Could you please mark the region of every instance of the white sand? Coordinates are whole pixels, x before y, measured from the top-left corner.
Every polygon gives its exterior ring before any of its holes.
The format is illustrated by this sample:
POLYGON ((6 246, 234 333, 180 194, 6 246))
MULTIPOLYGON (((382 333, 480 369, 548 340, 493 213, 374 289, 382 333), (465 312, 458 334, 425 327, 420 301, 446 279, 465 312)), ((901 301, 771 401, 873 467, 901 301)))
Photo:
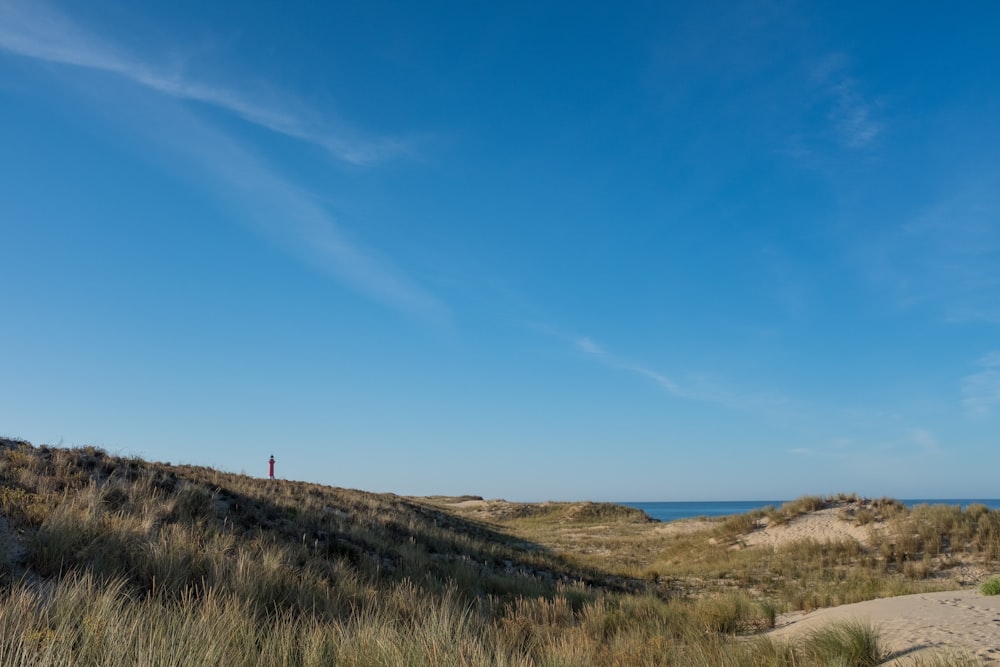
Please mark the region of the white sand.
POLYGON ((484 500, 470 499, 470 500, 448 503, 449 506, 454 508, 461 509, 476 508, 488 506, 488 502, 484 500))
POLYGON ((777 627, 771 634, 775 638, 791 639, 801 634, 837 621, 852 620, 867 620, 878 629, 885 646, 899 658, 900 665, 939 651, 964 651, 979 658, 986 664, 1000 664, 1000 596, 984 596, 973 590, 963 590, 912 595, 876 600, 809 612, 798 612, 779 617, 777 627))
POLYGON ((805 539, 810 539, 820 542, 826 542, 852 539, 862 544, 867 544, 870 532, 874 527, 857 526, 854 522, 840 518, 841 508, 834 507, 813 512, 796 517, 787 523, 779 525, 770 525, 767 519, 762 520, 764 527, 748 534, 745 539, 745 544, 749 546, 766 545, 773 546, 805 539))

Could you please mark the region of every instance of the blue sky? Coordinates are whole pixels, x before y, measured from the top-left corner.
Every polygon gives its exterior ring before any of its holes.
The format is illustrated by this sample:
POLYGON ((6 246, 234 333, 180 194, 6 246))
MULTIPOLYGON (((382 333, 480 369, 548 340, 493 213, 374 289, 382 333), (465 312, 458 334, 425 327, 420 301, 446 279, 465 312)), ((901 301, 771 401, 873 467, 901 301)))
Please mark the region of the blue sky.
POLYGON ((843 491, 902 497, 996 497, 1000 452, 1000 158, 1000 8, 990 3, 685 3, 240 3, 0 0, 0 309, 0 432, 40 444, 99 445, 112 452, 263 475, 273 452, 279 476, 399 494, 474 494, 512 499, 678 500, 773 499, 843 491))

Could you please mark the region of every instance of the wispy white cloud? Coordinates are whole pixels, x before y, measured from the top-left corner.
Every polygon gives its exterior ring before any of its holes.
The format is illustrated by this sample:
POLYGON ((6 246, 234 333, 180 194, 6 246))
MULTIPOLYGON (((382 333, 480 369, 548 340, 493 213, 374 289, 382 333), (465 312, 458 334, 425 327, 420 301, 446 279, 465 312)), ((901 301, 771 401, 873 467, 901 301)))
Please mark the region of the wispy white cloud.
POLYGON ((312 195, 298 187, 230 137, 177 106, 158 106, 147 110, 149 115, 157 114, 156 135, 149 140, 162 143, 164 151, 171 151, 208 175, 214 192, 236 211, 239 220, 286 251, 370 297, 435 324, 448 324, 451 314, 444 304, 409 278, 392 262, 350 237, 312 195), (183 137, 183 141, 171 141, 170 137, 183 137))
POLYGON ((981 358, 978 363, 982 370, 967 376, 962 380, 961 390, 962 394, 962 401, 968 414, 972 416, 979 417, 990 415, 1000 407, 1000 351, 992 351, 981 358))
POLYGON ((588 357, 607 367, 636 374, 654 382, 669 393, 677 397, 692 398, 674 381, 666 375, 650 368, 626 361, 611 353, 591 338, 586 336, 569 336, 551 327, 543 325, 536 328, 548 334, 569 342, 578 350, 582 352, 588 357))
POLYGON ((986 172, 977 181, 962 183, 953 193, 926 207, 924 211, 900 224, 867 227, 860 233, 862 242, 856 244, 858 258, 869 279, 891 292, 903 307, 926 304, 939 308, 945 321, 958 323, 974 321, 1000 323, 1000 224, 1000 175, 986 172))
POLYGON ((117 74, 137 84, 178 99, 199 102, 223 109, 261 127, 317 145, 339 160, 355 164, 371 164, 411 150, 407 142, 397 138, 358 138, 355 132, 331 125, 328 119, 302 104, 287 103, 292 97, 287 91, 267 96, 255 96, 244 90, 198 80, 181 71, 172 71, 131 54, 85 30, 69 17, 41 1, 5 0, 0 6, 0 49, 29 58, 117 74), (285 100, 285 104, 274 104, 275 99, 285 100))
POLYGON ((928 430, 921 428, 910 428, 908 432, 909 440, 916 445, 923 453, 933 453, 939 451, 939 445, 934 435, 928 430))
POLYGON ((757 409, 783 406, 788 402, 785 398, 775 393, 743 392, 734 389, 724 382, 712 381, 704 377, 694 377, 682 382, 667 374, 648 365, 632 361, 615 354, 588 336, 571 336, 551 326, 534 324, 532 327, 546 334, 566 341, 589 359, 608 368, 629 373, 651 382, 674 397, 713 403, 736 409, 757 409))
POLYGON ((847 148, 859 149, 870 145, 878 136, 882 130, 882 125, 874 119, 874 107, 862 97, 854 80, 850 78, 846 78, 831 87, 830 92, 833 99, 833 110, 829 113, 837 135, 847 148))
POLYGON ((312 131, 283 108, 257 105, 253 100, 225 89, 205 86, 165 74, 121 55, 116 49, 83 32, 71 20, 41 4, 9 0, 0 5, 0 48, 31 58, 118 74, 138 86, 124 86, 113 103, 91 96, 102 112, 143 137, 156 156, 178 166, 197 187, 207 189, 236 213, 234 217, 283 250, 371 298, 435 324, 447 324, 451 317, 447 307, 408 277, 394 263, 348 235, 319 202, 225 132, 193 112, 184 100, 195 100, 227 109, 257 124, 322 145, 341 159, 359 163, 375 158, 379 150, 370 145, 341 142, 335 135, 312 131))
POLYGON ((822 90, 828 107, 827 117, 832 126, 833 133, 839 143, 850 149, 862 149, 873 143, 883 130, 883 125, 877 118, 877 103, 872 102, 862 93, 860 83, 848 73, 848 59, 842 54, 828 54, 813 71, 813 77, 822 90))
POLYGON ((651 380, 672 395, 685 398, 692 398, 717 402, 722 402, 705 395, 700 396, 687 391, 676 382, 669 377, 658 371, 642 366, 618 361, 614 360, 613 366, 619 369, 631 372, 651 380))
POLYGON ((884 461, 905 462, 943 453, 937 438, 929 429, 919 427, 907 426, 888 415, 883 415, 882 424, 862 428, 857 436, 840 435, 826 438, 818 444, 788 449, 788 453, 798 456, 817 457, 832 461, 866 461, 874 457, 884 461))
POLYGON ((980 360, 981 365, 992 368, 996 367, 1000 368, 1000 351, 992 351, 983 356, 980 360))
POLYGON ((576 346, 581 350, 592 355, 599 355, 603 354, 603 349, 596 343, 589 338, 584 337, 576 340, 576 346))

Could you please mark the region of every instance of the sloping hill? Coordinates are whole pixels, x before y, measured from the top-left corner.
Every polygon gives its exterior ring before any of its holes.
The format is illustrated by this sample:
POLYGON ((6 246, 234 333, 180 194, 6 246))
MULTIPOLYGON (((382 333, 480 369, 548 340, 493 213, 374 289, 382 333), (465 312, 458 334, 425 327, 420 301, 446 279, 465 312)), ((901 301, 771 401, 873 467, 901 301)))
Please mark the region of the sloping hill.
POLYGON ((476 498, 410 498, 116 457, 92 447, 63 449, 0 438, 0 665, 636 665, 827 665, 800 646, 744 636, 773 626, 778 613, 893 595, 952 588, 976 566, 985 572, 1000 556, 1000 513, 982 507, 906 509, 891 501, 867 501, 853 497, 806 498, 766 511, 681 525, 656 523, 637 510, 604 503, 514 503, 476 498), (809 527, 836 524, 838 539, 824 541, 809 527))
POLYGON ((573 567, 556 553, 497 530, 497 526, 450 512, 434 502, 291 481, 260 479, 192 466, 179 466, 111 456, 97 448, 66 449, 37 447, 18 441, 0 440, 3 464, 0 474, 0 510, 4 519, 4 557, 2 574, 8 582, 25 574, 50 577, 69 570, 86 571, 102 577, 123 577, 138 591, 152 590, 154 585, 180 592, 187 586, 222 583, 227 577, 225 563, 248 549, 258 552, 279 551, 284 563, 300 576, 322 562, 327 570, 331 563, 355 577, 381 583, 408 579, 434 588, 459 580, 469 585, 462 589, 472 595, 503 595, 514 591, 507 575, 512 569, 520 572, 519 582, 536 594, 555 582, 614 588, 604 572, 573 567))

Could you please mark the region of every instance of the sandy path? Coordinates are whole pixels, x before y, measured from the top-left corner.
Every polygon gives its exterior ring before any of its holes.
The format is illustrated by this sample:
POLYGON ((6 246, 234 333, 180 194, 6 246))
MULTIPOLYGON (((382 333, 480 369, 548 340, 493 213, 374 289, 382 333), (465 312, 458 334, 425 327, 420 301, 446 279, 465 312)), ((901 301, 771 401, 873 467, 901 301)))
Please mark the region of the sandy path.
POLYGON ((899 664, 906 664, 911 658, 923 656, 938 650, 963 650, 983 660, 985 664, 1000 664, 1000 596, 983 596, 977 591, 967 590, 919 594, 882 599, 819 610, 808 613, 798 612, 779 617, 777 628, 771 633, 774 638, 792 639, 800 633, 838 621, 856 619, 869 621, 878 628, 885 645, 901 659, 899 664))

